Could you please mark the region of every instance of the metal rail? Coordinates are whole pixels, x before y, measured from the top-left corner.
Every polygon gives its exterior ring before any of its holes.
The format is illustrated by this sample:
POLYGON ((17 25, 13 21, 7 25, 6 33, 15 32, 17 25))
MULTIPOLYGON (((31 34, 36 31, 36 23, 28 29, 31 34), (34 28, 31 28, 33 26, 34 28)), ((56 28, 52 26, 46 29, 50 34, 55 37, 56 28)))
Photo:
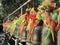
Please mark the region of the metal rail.
MULTIPOLYGON (((25 3, 15 10, 10 14, 7 14, 9 15, 5 18, 4 19, 3 21, 8 18, 10 17, 8 16, 10 16, 16 12, 20 9, 21 9, 22 12, 22 10, 23 5, 24 6, 32 0, 29 0, 26 2, 25 3)), ((22 13, 21 11, 21 15, 22 13)))

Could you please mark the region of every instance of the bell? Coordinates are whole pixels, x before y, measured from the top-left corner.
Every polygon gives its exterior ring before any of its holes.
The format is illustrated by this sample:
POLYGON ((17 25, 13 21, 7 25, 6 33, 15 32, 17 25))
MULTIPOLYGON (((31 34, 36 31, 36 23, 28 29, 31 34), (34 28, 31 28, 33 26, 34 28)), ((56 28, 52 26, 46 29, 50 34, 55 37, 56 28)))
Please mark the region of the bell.
POLYGON ((37 26, 34 30, 32 36, 32 44, 35 45, 40 45, 41 43, 41 35, 42 27, 41 26, 37 26))

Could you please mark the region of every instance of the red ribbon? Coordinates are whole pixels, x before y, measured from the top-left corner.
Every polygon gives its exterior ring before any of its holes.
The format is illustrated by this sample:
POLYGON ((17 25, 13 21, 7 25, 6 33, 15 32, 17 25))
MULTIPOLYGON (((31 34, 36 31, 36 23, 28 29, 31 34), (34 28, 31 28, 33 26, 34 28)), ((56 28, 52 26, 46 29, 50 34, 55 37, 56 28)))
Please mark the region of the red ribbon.
POLYGON ((29 14, 28 20, 31 19, 34 21, 36 20, 36 14, 31 14, 30 16, 29 14))
POLYGON ((60 24, 59 22, 55 28, 55 31, 58 31, 60 26, 60 24))
POLYGON ((60 24, 56 23, 53 19, 52 22, 54 25, 53 31, 54 30, 56 32, 57 32, 60 26, 60 24))

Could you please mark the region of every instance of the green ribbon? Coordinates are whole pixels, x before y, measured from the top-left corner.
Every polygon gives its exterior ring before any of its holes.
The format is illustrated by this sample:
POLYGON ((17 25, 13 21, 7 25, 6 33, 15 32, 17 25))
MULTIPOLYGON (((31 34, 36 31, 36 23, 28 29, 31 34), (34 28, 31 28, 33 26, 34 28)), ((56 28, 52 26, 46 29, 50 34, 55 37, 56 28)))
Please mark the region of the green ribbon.
POLYGON ((50 34, 51 34, 50 29, 49 29, 45 38, 43 42, 43 44, 46 44, 47 40, 48 41, 50 34))
POLYGON ((10 34, 12 35, 16 27, 16 24, 12 24, 9 29, 10 34))
POLYGON ((58 14, 56 13, 52 15, 52 19, 56 22, 58 22, 58 14))
POLYGON ((41 16, 38 14, 37 13, 36 18, 39 20, 41 20, 41 16))
POLYGON ((41 16, 42 21, 43 20, 45 19, 45 15, 43 13, 41 16))

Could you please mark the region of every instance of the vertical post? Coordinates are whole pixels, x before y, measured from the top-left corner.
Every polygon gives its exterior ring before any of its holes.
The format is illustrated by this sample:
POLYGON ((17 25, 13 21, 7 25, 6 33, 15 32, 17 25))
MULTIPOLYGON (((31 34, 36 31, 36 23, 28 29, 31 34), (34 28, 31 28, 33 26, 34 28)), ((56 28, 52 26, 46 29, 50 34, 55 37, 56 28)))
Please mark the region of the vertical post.
POLYGON ((15 39, 15 45, 17 45, 17 39, 15 39))
POLYGON ((23 6, 21 9, 21 16, 23 13, 23 6))

